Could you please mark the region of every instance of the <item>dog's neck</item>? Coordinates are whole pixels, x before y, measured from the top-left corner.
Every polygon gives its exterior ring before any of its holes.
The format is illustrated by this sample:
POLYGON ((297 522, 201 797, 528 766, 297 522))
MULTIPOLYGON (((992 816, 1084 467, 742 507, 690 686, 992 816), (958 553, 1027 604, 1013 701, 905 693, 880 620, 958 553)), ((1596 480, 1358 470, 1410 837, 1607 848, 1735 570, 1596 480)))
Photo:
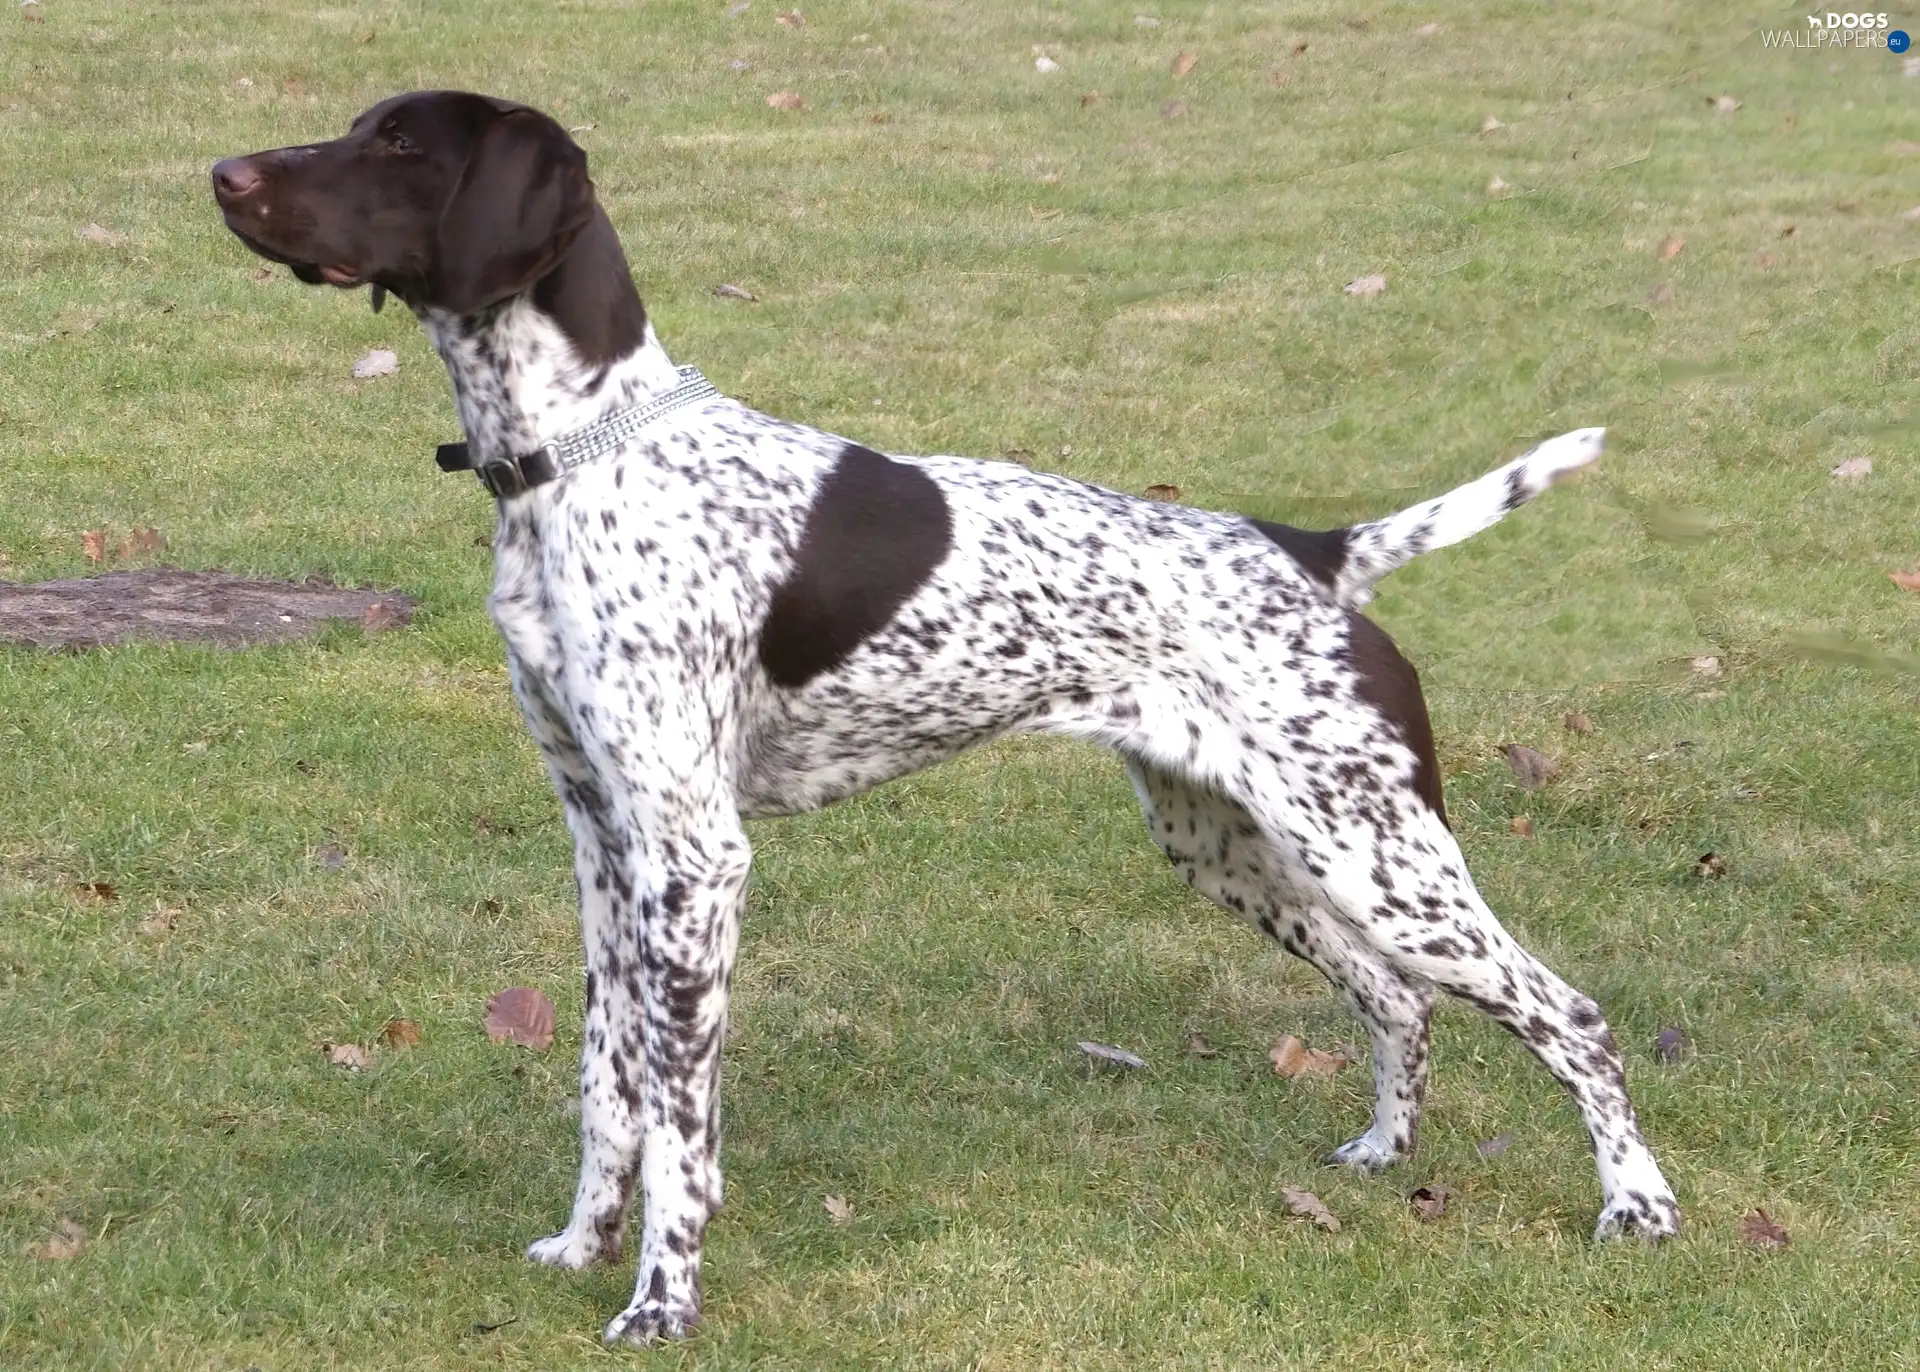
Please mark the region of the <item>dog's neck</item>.
POLYGON ((679 382, 674 367, 652 331, 611 223, 596 206, 592 221, 553 270, 523 291, 476 314, 461 317, 428 305, 416 311, 450 373, 459 417, 474 461, 484 464, 523 454, 671 389, 679 382))

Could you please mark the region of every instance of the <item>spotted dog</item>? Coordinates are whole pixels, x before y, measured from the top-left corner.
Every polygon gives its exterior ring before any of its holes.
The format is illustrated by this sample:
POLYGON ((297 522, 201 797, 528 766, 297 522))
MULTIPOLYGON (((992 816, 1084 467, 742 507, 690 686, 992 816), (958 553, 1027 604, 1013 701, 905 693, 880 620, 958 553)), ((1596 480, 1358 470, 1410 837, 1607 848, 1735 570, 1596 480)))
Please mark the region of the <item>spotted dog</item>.
POLYGON ((513 686, 550 771, 573 835, 586 965, 580 1174, 569 1223, 527 1250, 535 1261, 571 1268, 618 1254, 635 1181, 644 1196, 636 1291, 604 1336, 639 1345, 697 1325, 702 1235, 722 1201, 717 1081, 750 849, 741 818, 809 811, 1012 732, 1061 734, 1110 746, 1124 758, 1154 839, 1191 886, 1309 962, 1346 995, 1370 1033, 1377 1096, 1369 1127, 1329 1159, 1371 1172, 1408 1154, 1419 1124, 1434 987, 1468 1000, 1516 1035, 1569 1091, 1592 1137, 1603 1196, 1597 1236, 1673 1234, 1680 1212, 1637 1126, 1617 1048, 1597 1006, 1518 945, 1479 896, 1445 817, 1439 768, 1416 673, 1381 629, 1356 612, 1375 581, 1414 556, 1477 533, 1600 453, 1601 430, 1567 433, 1455 492, 1378 522, 1323 533, 1145 500, 1000 462, 890 455, 732 402, 677 371, 655 337, 579 148, 544 114, 471 93, 396 96, 362 113, 340 139, 221 161, 212 178, 227 224, 252 249, 301 278, 403 300, 447 363, 465 439, 442 463, 475 468, 498 499, 492 610, 506 644, 513 686))

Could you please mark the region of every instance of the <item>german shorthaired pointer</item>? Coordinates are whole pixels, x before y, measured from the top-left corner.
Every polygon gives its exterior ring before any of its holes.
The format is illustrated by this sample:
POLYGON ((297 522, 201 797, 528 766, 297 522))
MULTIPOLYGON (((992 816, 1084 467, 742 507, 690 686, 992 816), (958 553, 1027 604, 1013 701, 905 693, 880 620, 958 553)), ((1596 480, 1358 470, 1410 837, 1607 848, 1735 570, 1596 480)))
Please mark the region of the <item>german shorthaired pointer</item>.
POLYGON ((403 94, 365 111, 341 139, 225 160, 213 169, 214 192, 234 234, 303 280, 398 297, 418 316, 448 367, 467 443, 442 449, 442 466, 474 468, 499 501, 493 612, 505 640, 514 689, 551 772, 574 837, 586 965, 580 1175, 569 1224, 528 1249, 534 1260, 571 1269, 618 1253, 635 1179, 644 1193, 637 1290, 605 1338, 640 1345, 696 1326, 702 1234, 720 1204, 719 1063, 749 850, 741 818, 810 811, 1011 732, 1050 732, 1104 743, 1124 757, 1153 837, 1190 885, 1309 962, 1347 996, 1370 1033, 1377 1095, 1370 1126, 1329 1160, 1371 1172, 1408 1154, 1419 1123, 1433 987, 1467 999, 1516 1035, 1572 1095, 1592 1139, 1604 1198, 1597 1236, 1673 1234, 1680 1212, 1637 1126, 1618 1051, 1597 1007, 1518 945, 1477 893, 1444 815, 1439 769, 1416 673, 1379 628, 1355 612, 1376 580, 1416 555, 1475 534, 1600 453, 1601 430, 1572 432, 1449 494, 1384 520, 1321 533, 1127 496, 1010 464, 947 457, 895 457, 748 409, 673 366, 654 335, 580 149, 550 117, 472 93, 403 94))

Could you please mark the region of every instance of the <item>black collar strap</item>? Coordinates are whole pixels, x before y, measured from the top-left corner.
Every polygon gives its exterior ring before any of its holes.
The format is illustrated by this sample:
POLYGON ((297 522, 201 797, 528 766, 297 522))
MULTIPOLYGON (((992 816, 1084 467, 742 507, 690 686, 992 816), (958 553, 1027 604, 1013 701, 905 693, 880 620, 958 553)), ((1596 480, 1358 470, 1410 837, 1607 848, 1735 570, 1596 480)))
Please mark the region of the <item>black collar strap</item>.
POLYGON ((679 383, 673 390, 545 444, 529 453, 476 465, 465 442, 438 445, 435 461, 442 471, 472 470, 490 493, 503 500, 557 479, 572 469, 616 449, 668 414, 720 394, 694 367, 678 368, 679 383))

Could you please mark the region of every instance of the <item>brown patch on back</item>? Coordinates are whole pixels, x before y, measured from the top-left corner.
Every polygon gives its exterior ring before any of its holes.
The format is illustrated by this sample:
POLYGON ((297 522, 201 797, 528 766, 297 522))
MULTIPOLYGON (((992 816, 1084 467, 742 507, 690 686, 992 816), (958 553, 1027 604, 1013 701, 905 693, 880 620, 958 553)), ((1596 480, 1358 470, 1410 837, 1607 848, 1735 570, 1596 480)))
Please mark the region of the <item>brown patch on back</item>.
POLYGON ((1442 782, 1429 718, 1416 671, 1385 632, 1363 615, 1349 612, 1349 662, 1356 674, 1356 689, 1360 697, 1376 708, 1400 733, 1402 742, 1415 754, 1414 789, 1442 821, 1446 823, 1442 782))

